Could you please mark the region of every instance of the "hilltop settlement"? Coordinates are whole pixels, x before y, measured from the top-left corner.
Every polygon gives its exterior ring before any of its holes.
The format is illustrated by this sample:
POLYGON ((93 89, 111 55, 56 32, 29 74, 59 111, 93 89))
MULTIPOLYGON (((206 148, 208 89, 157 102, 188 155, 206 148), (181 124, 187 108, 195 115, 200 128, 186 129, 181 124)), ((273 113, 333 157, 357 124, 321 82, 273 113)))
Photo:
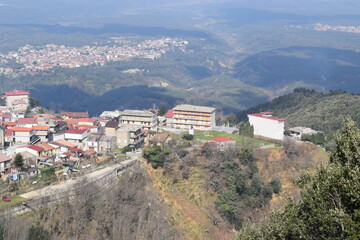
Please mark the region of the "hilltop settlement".
MULTIPOLYGON (((5 93, 2 97, 6 105, 0 107, 0 149, 0 176, 2 180, 9 179, 13 181, 39 174, 39 168, 45 168, 52 167, 58 170, 57 176, 62 177, 66 176, 73 171, 86 167, 89 162, 94 162, 100 157, 108 156, 115 149, 126 149, 122 152, 141 150, 151 140, 159 142, 167 140, 167 135, 156 134, 159 129, 176 133, 187 131, 193 135, 195 130, 207 131, 212 130, 230 133, 234 133, 238 131, 236 127, 216 126, 216 109, 211 107, 189 105, 183 104, 168 110, 164 116, 159 116, 159 109, 135 110, 127 109, 123 111, 116 110, 112 111, 105 111, 99 116, 90 118, 88 112, 62 112, 53 115, 35 112, 40 107, 30 108, 30 93, 22 90, 14 90, 5 93), (33 117, 25 117, 30 111, 33 117)), ((250 124, 253 128, 254 135, 268 139, 272 139, 276 141, 283 140, 284 136, 284 119, 273 117, 270 111, 248 115, 250 124)), ((230 138, 217 137, 209 140, 208 144, 219 144, 220 149, 235 144, 234 140, 230 138)), ((292 129, 291 133, 296 139, 303 132, 315 134, 317 132, 304 128, 299 127, 292 129)))

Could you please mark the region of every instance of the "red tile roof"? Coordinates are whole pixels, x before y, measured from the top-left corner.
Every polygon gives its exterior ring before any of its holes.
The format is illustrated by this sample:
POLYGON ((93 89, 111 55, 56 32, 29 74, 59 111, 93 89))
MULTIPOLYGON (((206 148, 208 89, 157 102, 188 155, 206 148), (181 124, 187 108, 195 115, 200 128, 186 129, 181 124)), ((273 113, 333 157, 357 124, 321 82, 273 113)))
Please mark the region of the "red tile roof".
POLYGON ((16 126, 16 122, 4 122, 3 124, 6 126, 16 126))
POLYGON ((40 125, 38 126, 33 126, 33 129, 36 130, 41 131, 45 131, 50 129, 50 126, 44 126, 40 125))
POLYGON ((71 152, 83 152, 80 148, 72 147, 70 147, 69 150, 71 152))
POLYGON ((14 91, 6 92, 5 95, 8 96, 23 95, 29 95, 30 93, 26 91, 20 90, 12 90, 14 91))
POLYGON ((12 136, 13 134, 13 130, 11 129, 6 129, 5 134, 5 136, 12 136))
POLYGON ((78 134, 82 134, 88 130, 86 129, 70 129, 68 130, 64 133, 78 134))
POLYGON ((174 110, 173 109, 169 109, 165 115, 166 118, 173 118, 174 116, 174 110))
POLYGON ((14 131, 29 132, 32 131, 32 128, 20 127, 16 127, 18 126, 12 128, 13 132, 14 131))
POLYGON ((78 120, 80 121, 78 122, 88 122, 93 123, 99 120, 92 118, 82 118, 78 120))
POLYGON ((44 151, 44 148, 34 145, 30 145, 25 147, 33 150, 34 150, 38 152, 44 151))
POLYGON ((49 144, 45 143, 39 143, 38 145, 46 150, 51 150, 56 149, 54 147, 49 144))
POLYGON ((222 142, 229 141, 236 141, 228 137, 214 137, 212 138, 208 140, 211 141, 222 142))
POLYGON ((75 125, 74 128, 79 129, 89 129, 98 128, 98 126, 94 126, 93 124, 93 126, 87 125, 75 125))
POLYGON ((248 116, 253 116, 267 119, 271 120, 280 121, 285 121, 285 119, 275 117, 271 117, 261 114, 248 114, 248 116))
POLYGON ((33 118, 19 118, 17 122, 19 124, 37 124, 37 119, 33 118))

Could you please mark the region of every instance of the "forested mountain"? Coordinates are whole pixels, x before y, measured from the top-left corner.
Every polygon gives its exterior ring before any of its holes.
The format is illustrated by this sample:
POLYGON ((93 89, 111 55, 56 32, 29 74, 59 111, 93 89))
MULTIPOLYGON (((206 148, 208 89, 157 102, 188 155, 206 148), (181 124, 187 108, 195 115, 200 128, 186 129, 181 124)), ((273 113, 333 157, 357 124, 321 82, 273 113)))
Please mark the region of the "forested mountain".
POLYGON ((292 93, 276 98, 270 102, 260 104, 241 112, 237 113, 237 121, 247 121, 247 114, 255 113, 263 111, 270 111, 274 113, 274 116, 285 118, 287 125, 291 127, 300 126, 308 127, 325 132, 330 132, 339 128, 344 117, 349 116, 358 123, 360 123, 360 114, 358 110, 360 107, 360 95, 350 94, 343 91, 331 91, 327 93, 317 92, 317 91, 300 88, 301 89, 295 89, 292 93))
POLYGON ((308 47, 290 47, 288 48, 276 49, 255 54, 248 57, 244 60, 238 63, 235 67, 235 76, 250 85, 278 91, 296 86, 309 86, 316 89, 327 90, 340 89, 351 92, 359 92, 360 87, 360 83, 354 80, 360 76, 360 69, 358 65, 360 58, 360 54, 356 52, 344 50, 328 48, 308 47))

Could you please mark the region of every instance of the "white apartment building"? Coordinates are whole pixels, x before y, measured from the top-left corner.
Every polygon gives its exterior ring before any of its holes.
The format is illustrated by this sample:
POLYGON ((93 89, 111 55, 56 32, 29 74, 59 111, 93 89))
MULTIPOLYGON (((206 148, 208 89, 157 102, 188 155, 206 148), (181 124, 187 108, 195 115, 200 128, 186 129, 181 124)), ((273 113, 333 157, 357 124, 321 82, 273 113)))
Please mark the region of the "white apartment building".
POLYGON ((284 125, 285 119, 277 118, 272 116, 272 112, 262 112, 258 114, 248 114, 249 122, 252 125, 254 129, 254 135, 268 138, 278 140, 283 140, 284 136, 284 125))

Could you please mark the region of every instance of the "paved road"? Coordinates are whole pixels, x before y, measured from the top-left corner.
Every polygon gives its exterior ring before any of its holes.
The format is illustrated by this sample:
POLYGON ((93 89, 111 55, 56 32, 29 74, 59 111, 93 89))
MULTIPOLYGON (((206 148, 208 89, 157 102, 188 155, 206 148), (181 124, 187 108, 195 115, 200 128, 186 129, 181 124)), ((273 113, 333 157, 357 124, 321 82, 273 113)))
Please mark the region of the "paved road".
POLYGON ((136 161, 136 158, 132 158, 132 159, 116 164, 109 166, 108 166, 104 168, 87 174, 78 178, 56 183, 56 184, 52 185, 36 190, 20 195, 22 197, 28 199, 33 199, 37 198, 50 196, 56 194, 57 194, 68 191, 72 189, 76 188, 77 184, 83 180, 85 179, 89 182, 93 182, 98 180, 112 173, 116 174, 116 172, 115 171, 125 165, 133 162, 136 161))

